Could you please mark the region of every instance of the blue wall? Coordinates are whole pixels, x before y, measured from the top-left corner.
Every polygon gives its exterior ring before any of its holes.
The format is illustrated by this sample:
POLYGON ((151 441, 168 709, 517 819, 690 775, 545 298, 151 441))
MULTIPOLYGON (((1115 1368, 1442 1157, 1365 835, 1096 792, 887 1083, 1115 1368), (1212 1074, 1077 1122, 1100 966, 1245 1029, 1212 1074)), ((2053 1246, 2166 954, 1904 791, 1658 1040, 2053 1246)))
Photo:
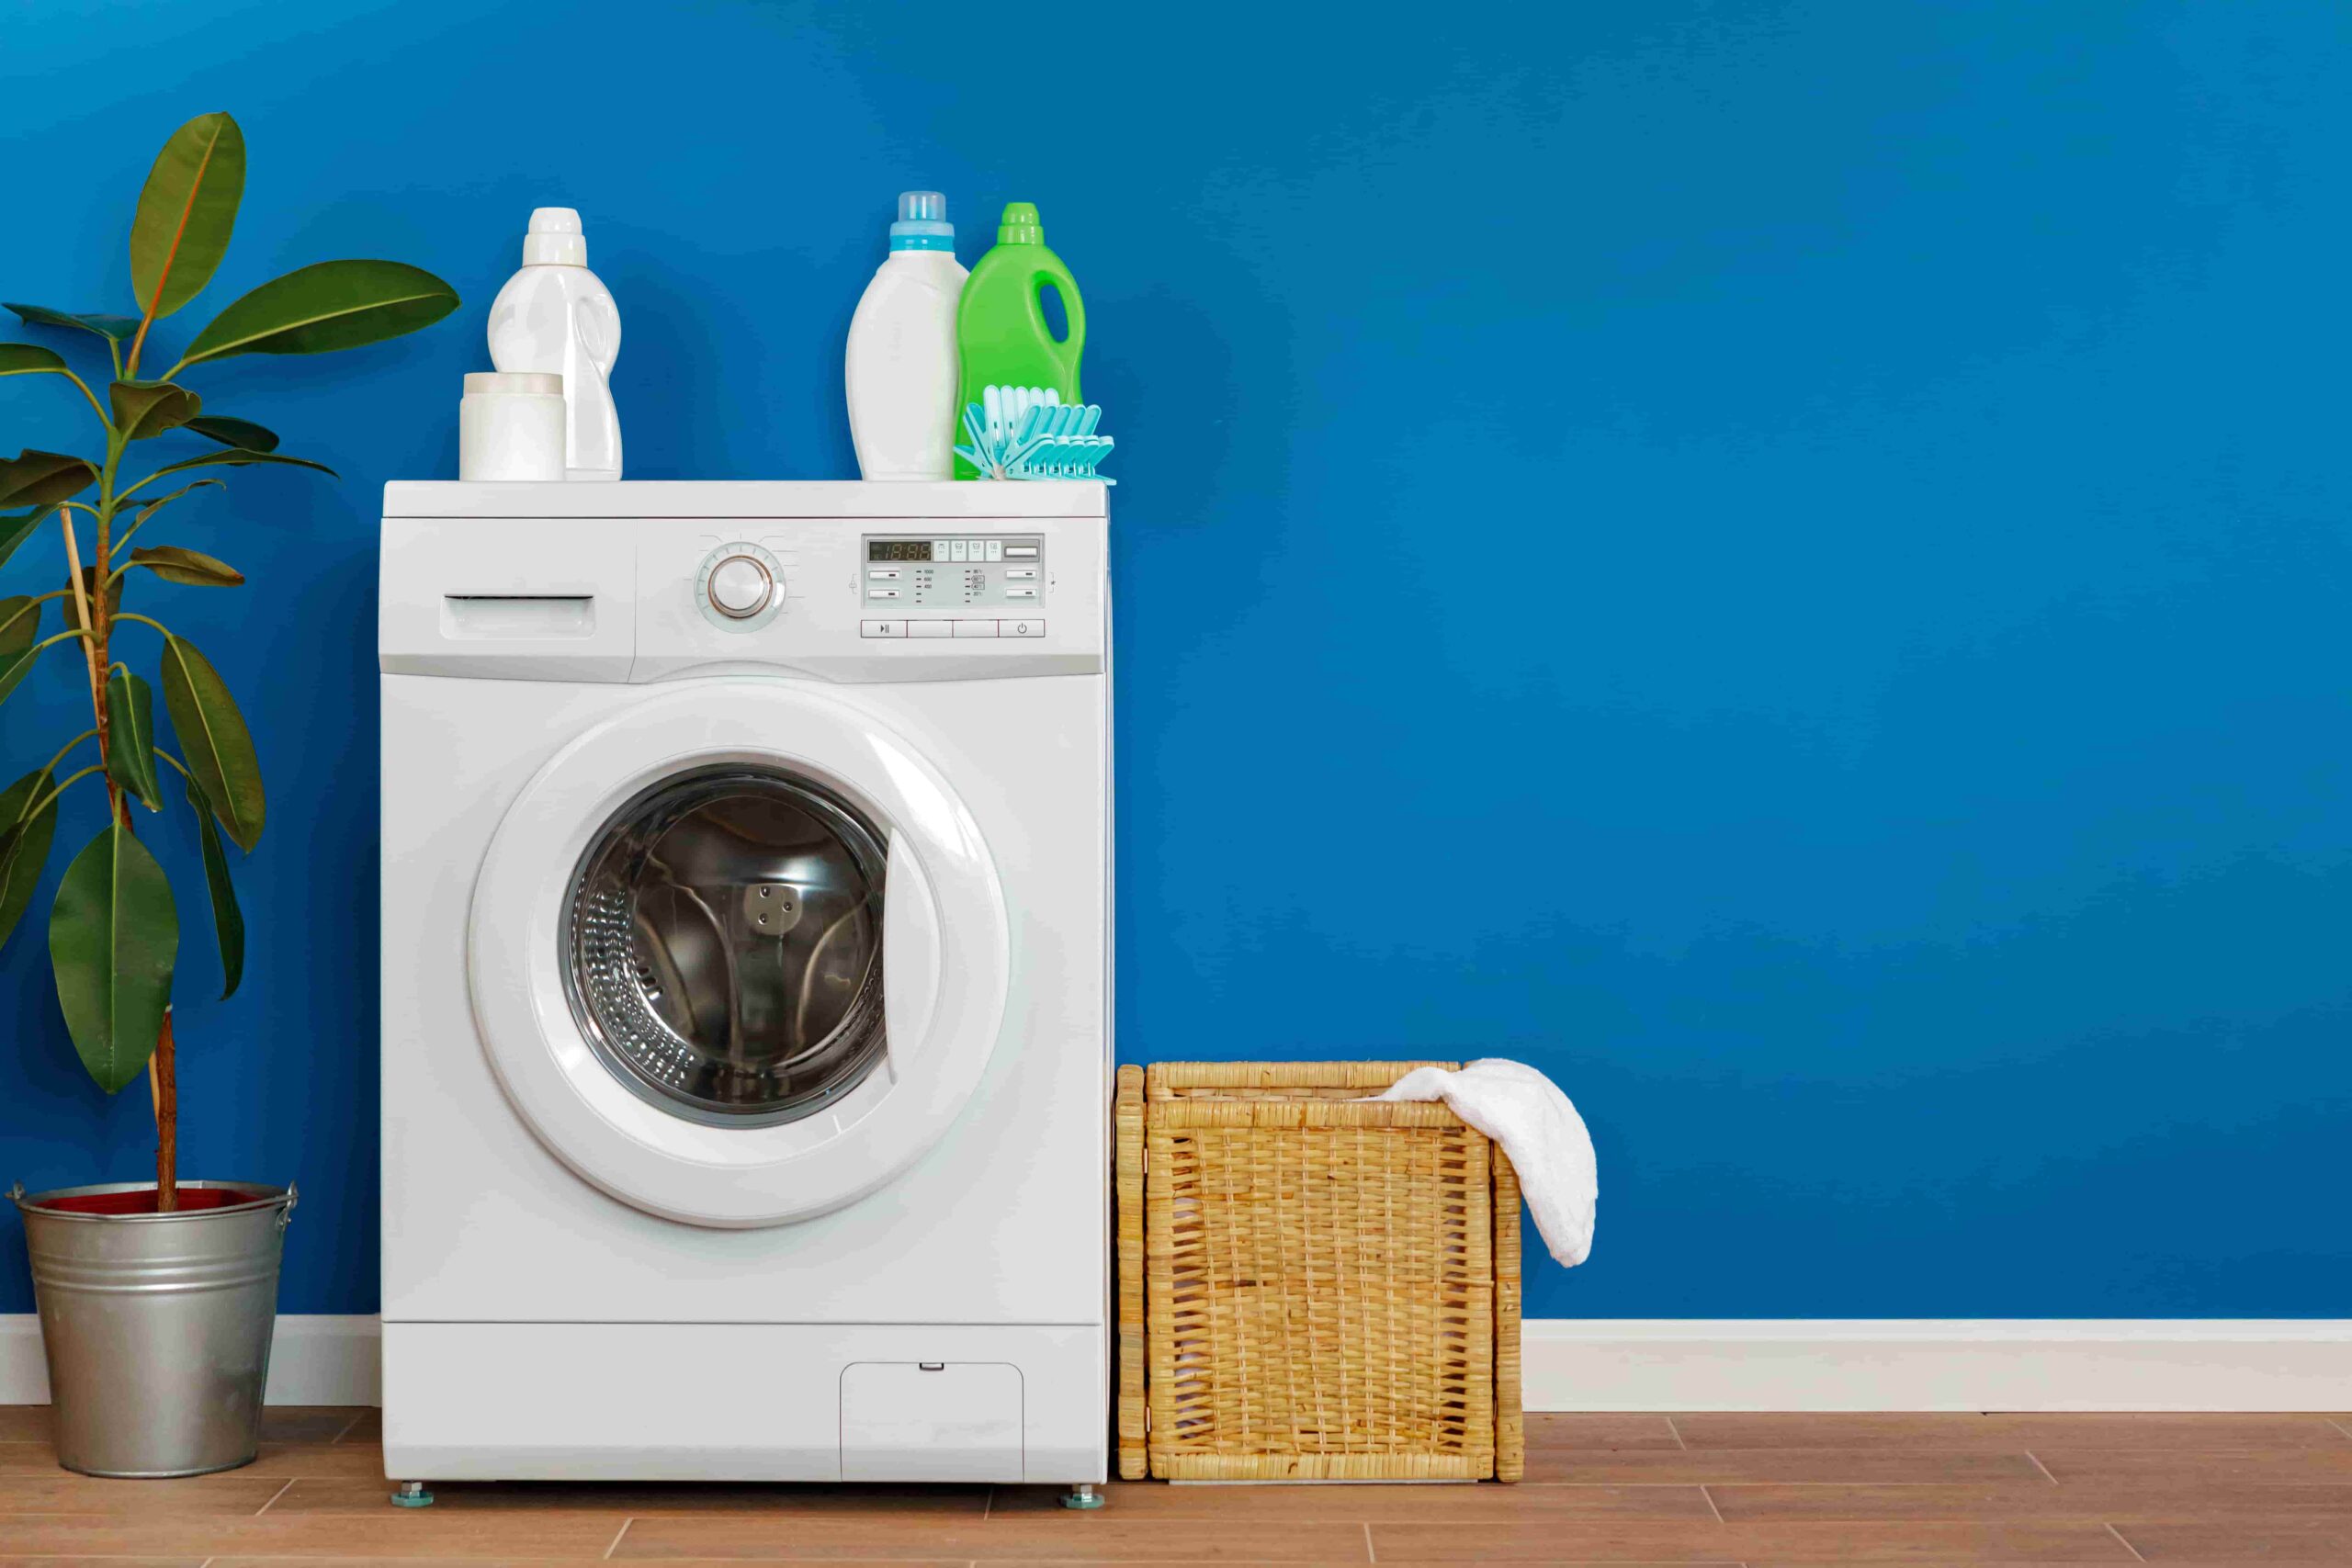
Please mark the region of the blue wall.
MULTIPOLYGON (((1004 199, 1033 198, 1085 287, 1095 339, 1085 382, 1119 435, 1120 1033, 1125 1056, 1516 1054, 1551 1069, 1592 1119, 1608 1179, 1595 1261, 1533 1279, 1529 1311, 1551 1315, 2335 1315, 2352 1303, 2352 1235, 2309 1196, 2339 1188, 2351 1082, 2344 272, 2352 230, 2352 12, 2324 5, 1631 3, 1370 16, 1276 5, 1093 9, 1070 46, 944 5, 492 6, 453 0, 112 6, 40 0, 12 9, 0 80, 10 196, 0 298, 124 310, 128 212, 162 136, 193 113, 232 108, 253 147, 246 207, 227 268, 171 337, 267 276, 340 254, 406 258, 457 282, 465 311, 423 338, 323 362, 242 360, 194 379, 218 410, 259 417, 346 478, 252 472, 169 531, 249 570, 253 592, 151 595, 250 698, 272 793, 272 831, 243 873, 254 941, 245 990, 220 1006, 187 843, 160 833, 192 908, 183 990, 187 1168, 301 1182, 284 1305, 355 1312, 375 1305, 373 512, 382 480, 454 473, 454 401, 533 204, 576 204, 628 325, 617 377, 633 478, 835 478, 853 471, 838 383, 842 334, 899 187, 944 187, 972 260, 1004 199)), ((142 1093, 103 1101, 70 1057, 45 974, 45 893, 0 964, 0 1182, 139 1177, 152 1134, 142 1093)), ((0 713, 11 777, 76 728, 74 669, 62 656, 0 713)), ((0 384, 7 450, 85 437, 52 385, 0 384)), ((49 544, 11 564, 11 592, 53 580, 49 544)), ((0 1310, 28 1304, 10 1264, 0 1310)))

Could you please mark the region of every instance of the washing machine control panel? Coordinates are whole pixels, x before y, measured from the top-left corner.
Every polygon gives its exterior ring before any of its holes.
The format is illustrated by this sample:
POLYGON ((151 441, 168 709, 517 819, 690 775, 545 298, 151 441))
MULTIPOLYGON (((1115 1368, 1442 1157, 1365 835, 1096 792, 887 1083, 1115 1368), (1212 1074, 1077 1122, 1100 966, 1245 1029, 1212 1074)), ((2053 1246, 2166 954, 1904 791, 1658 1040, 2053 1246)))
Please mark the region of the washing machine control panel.
POLYGON ((1049 581, 1044 536, 1035 533, 942 538, 895 534, 865 536, 862 542, 860 634, 866 638, 990 637, 1041 637, 1045 635, 1044 603, 1049 581))

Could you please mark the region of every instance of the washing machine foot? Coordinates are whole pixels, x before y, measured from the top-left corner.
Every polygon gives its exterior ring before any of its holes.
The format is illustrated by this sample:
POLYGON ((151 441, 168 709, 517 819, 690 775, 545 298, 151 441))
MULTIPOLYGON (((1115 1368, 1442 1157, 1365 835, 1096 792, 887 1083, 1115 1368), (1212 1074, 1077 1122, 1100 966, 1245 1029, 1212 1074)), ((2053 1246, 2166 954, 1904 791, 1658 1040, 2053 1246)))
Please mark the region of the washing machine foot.
POLYGON ((1060 1500, 1063 1507, 1079 1510, 1091 1510, 1102 1508, 1107 1501, 1092 1483, 1076 1483, 1064 1493, 1060 1500))
POLYGON ((406 1481, 399 1483, 390 1495, 390 1502, 395 1506, 412 1508, 420 1508, 432 1506, 435 1500, 432 1493, 421 1481, 406 1481))

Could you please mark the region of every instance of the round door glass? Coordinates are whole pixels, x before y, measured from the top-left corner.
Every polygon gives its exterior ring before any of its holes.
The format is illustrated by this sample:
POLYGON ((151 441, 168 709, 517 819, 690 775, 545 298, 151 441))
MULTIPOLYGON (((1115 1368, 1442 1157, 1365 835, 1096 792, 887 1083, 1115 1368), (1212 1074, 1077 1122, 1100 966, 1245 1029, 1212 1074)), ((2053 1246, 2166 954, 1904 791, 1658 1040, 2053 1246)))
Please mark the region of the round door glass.
POLYGON ((801 1119, 841 1099, 865 1077, 885 1051, 881 950, 885 854, 876 832, 855 808, 820 785, 779 772, 732 766, 682 775, 648 790, 617 812, 594 839, 572 880, 564 923, 566 987, 574 1014, 594 1048, 623 1082, 663 1109, 716 1124, 763 1125, 801 1119))

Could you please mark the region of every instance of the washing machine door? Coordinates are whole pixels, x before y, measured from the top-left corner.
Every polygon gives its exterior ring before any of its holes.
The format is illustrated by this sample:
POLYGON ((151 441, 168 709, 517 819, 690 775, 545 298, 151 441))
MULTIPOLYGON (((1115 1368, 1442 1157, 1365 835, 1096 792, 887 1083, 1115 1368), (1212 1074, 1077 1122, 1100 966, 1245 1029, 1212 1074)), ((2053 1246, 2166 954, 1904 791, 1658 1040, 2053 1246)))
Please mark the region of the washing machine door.
POLYGON ((1000 881, 977 824, 935 767, 908 740, 843 700, 795 684, 734 681, 656 694, 582 736, 546 765, 508 810, 488 851, 471 906, 468 966, 472 1005, 489 1059, 513 1104, 538 1138, 578 1174, 616 1198, 672 1220, 729 1228, 783 1224, 842 1206, 890 1181, 940 1137, 966 1106, 992 1052, 1005 1009, 1009 940, 1000 881))

